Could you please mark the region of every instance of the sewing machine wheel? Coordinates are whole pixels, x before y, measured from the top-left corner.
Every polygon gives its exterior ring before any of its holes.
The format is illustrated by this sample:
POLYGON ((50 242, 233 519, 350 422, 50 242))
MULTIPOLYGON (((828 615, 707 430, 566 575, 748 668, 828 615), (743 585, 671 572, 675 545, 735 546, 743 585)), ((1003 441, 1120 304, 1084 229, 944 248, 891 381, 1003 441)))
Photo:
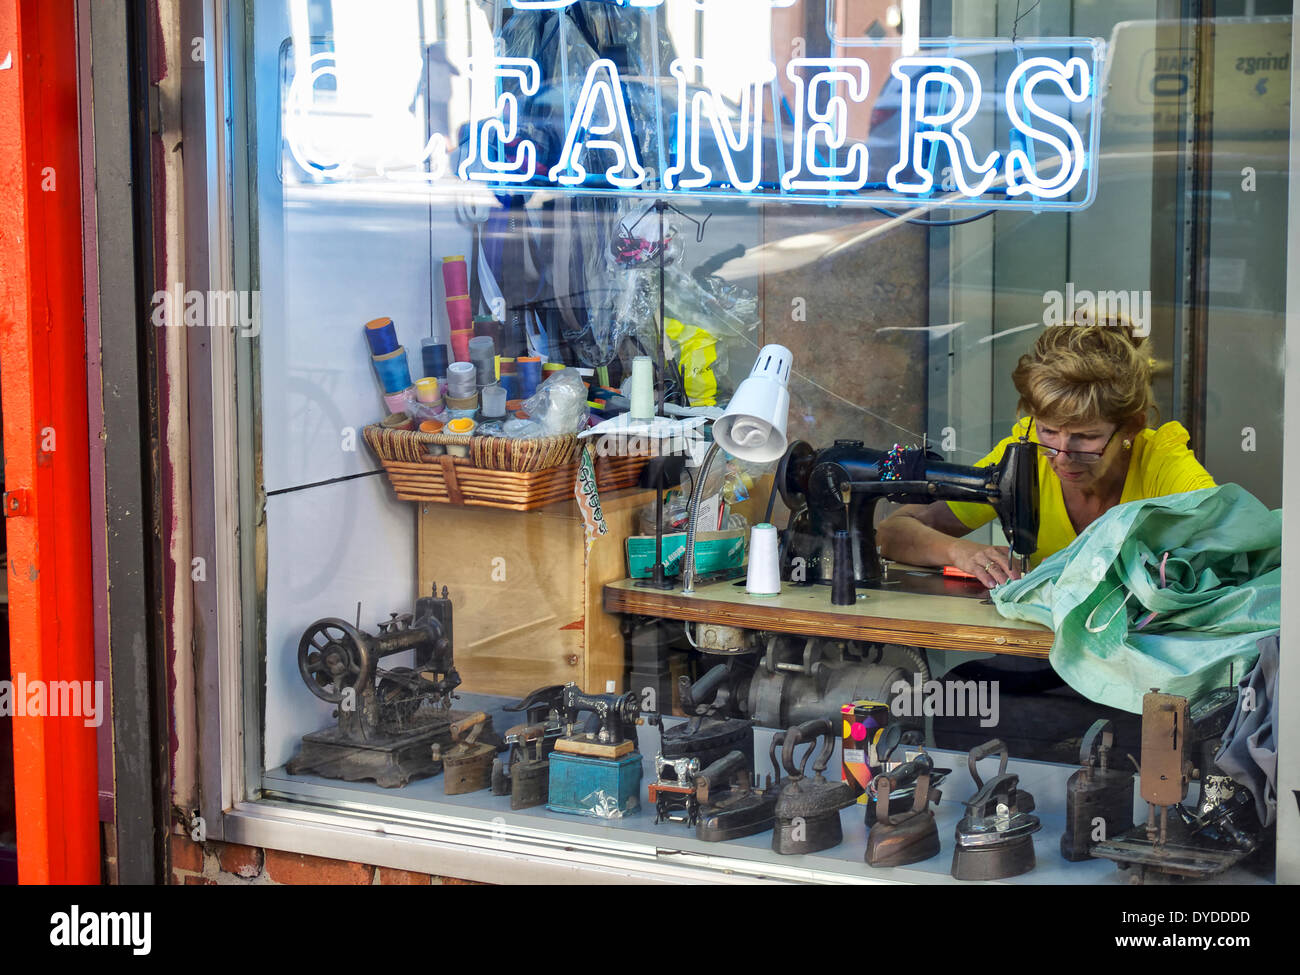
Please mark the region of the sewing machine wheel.
POLYGON ((300 639, 298 650, 298 662, 300 673, 309 690, 321 700, 336 704, 342 701, 344 689, 357 686, 362 676, 370 671, 370 663, 363 635, 354 627, 345 621, 335 618, 325 618, 311 624, 300 639))

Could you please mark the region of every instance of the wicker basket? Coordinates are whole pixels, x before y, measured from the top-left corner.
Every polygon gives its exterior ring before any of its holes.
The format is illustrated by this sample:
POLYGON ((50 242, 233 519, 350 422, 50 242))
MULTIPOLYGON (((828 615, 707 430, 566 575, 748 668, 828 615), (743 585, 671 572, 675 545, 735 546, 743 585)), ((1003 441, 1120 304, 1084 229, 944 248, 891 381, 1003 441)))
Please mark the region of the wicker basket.
MULTIPOLYGON (((486 437, 471 437, 384 429, 374 424, 365 428, 362 434, 384 468, 399 499, 418 502, 488 507, 527 511, 572 498, 577 474, 578 447, 576 434, 526 440, 486 437), (431 456, 426 452, 429 445, 469 446, 470 457, 431 456)), ((647 461, 645 456, 596 458, 597 483, 601 491, 618 490, 635 486, 647 461)))

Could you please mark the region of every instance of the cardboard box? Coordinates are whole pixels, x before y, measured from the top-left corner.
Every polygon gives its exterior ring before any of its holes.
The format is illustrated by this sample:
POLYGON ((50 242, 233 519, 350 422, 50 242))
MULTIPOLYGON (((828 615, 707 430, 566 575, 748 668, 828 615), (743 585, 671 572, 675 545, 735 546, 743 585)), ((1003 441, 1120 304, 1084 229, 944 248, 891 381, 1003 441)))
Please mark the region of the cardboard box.
POLYGON ((842 706, 843 723, 842 738, 842 780, 848 783, 861 804, 865 804, 867 787, 872 777, 872 768, 878 766, 875 746, 889 721, 891 713, 888 704, 872 701, 858 701, 842 706))
MULTIPOLYGON (((720 532, 697 532, 695 544, 696 574, 703 575, 742 567, 745 563, 747 536, 746 528, 720 532)), ((629 575, 633 579, 652 578, 655 555, 655 535, 628 537, 626 545, 629 575)), ((686 532, 664 534, 662 546, 665 577, 680 575, 685 550, 686 532)))

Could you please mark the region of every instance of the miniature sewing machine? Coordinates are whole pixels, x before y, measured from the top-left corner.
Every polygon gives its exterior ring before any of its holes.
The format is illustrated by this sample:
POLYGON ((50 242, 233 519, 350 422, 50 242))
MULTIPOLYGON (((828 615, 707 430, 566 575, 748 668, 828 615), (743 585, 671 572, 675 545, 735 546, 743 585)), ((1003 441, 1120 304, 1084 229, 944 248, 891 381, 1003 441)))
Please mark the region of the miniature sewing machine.
POLYGON ((303 736, 301 752, 285 766, 290 774, 312 774, 348 780, 374 779, 381 787, 401 787, 412 779, 439 773, 443 764, 431 755, 432 745, 452 746, 451 725, 472 713, 451 710, 451 703, 461 679, 454 666, 452 643, 452 606, 445 586, 439 598, 435 585, 433 596, 418 598, 414 614, 394 615, 378 625, 379 635, 371 635, 336 617, 316 621, 304 632, 298 646, 298 665, 301 676, 313 695, 335 705, 336 727, 303 736), (414 666, 379 670, 379 659, 412 651, 414 666))
POLYGON ((875 540, 874 517, 877 503, 883 499, 912 504, 927 504, 937 500, 985 503, 995 508, 1022 572, 1037 547, 1039 504, 1036 445, 1023 441, 1009 445, 1000 464, 988 467, 965 467, 945 462, 927 448, 894 448, 888 451, 869 450, 860 441, 839 441, 821 452, 798 440, 790 446, 777 471, 776 487, 795 518, 785 549, 783 577, 803 581, 791 574, 793 559, 805 559, 806 582, 831 581, 838 589, 878 588, 885 582, 875 540), (837 561, 834 554, 837 545, 842 546, 843 557, 837 561))
POLYGON ((636 725, 640 717, 639 703, 635 693, 594 695, 585 694, 572 682, 564 687, 560 710, 567 732, 556 743, 549 759, 549 793, 547 808, 554 811, 614 819, 639 808, 639 792, 641 777, 641 755, 636 749, 636 725), (578 727, 579 717, 588 712, 595 727, 578 727))

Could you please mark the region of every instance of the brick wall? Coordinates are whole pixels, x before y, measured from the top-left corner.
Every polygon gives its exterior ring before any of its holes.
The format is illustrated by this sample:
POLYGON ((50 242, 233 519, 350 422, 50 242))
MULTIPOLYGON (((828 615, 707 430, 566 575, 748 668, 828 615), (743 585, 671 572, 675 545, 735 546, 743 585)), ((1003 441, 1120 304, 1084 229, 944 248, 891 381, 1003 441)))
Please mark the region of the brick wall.
POLYGON ((302 884, 355 885, 460 885, 475 882, 358 863, 212 841, 201 844, 193 842, 186 836, 172 835, 170 839, 172 865, 171 882, 180 885, 302 884))

